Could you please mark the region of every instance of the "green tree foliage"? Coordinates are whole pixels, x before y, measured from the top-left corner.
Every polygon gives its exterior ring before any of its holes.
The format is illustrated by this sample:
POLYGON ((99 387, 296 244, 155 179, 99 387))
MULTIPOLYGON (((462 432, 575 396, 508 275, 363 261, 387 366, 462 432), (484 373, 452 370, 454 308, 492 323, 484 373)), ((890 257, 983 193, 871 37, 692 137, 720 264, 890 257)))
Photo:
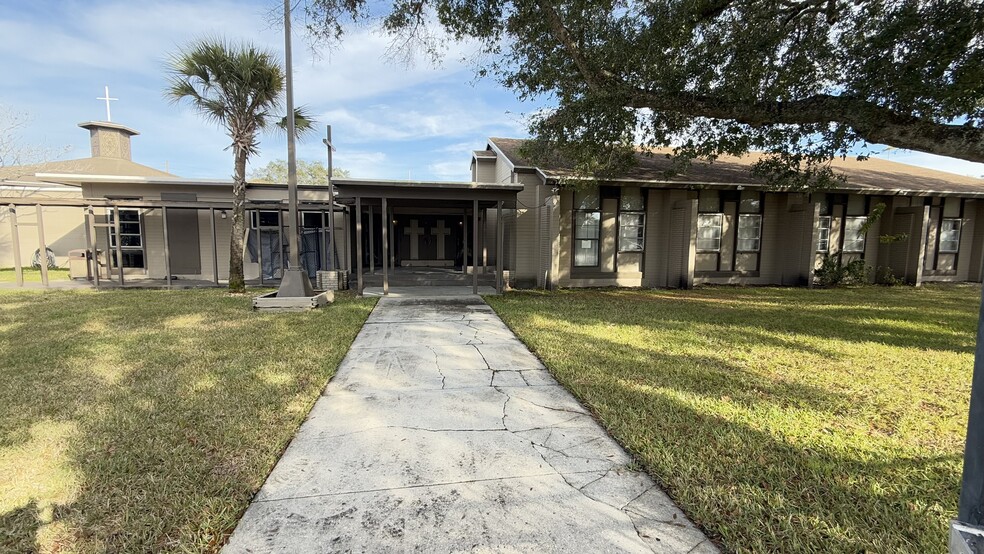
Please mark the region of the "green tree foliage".
POLYGON ((822 187, 834 177, 828 162, 838 156, 872 154, 871 144, 884 144, 984 163, 984 2, 971 0, 653 0, 644 2, 612 0, 411 0, 309 0, 304 4, 310 33, 317 39, 330 42, 341 40, 347 19, 360 20, 382 12, 382 23, 398 45, 417 44, 430 51, 428 24, 436 21, 453 39, 478 41, 485 53, 479 75, 493 75, 523 99, 541 98, 556 105, 533 119, 531 131, 537 140, 527 153, 538 159, 560 154, 587 175, 617 174, 632 163, 635 143, 647 149, 674 145, 673 156, 682 170, 691 159, 758 151, 766 152, 754 170, 778 187, 822 187))
MULTIPOLYGON (((249 181, 254 182, 277 183, 287 183, 287 160, 274 160, 264 166, 253 171, 249 175, 249 181)), ((302 160, 297 160, 297 184, 322 185, 327 185, 327 168, 321 163, 302 160)), ((333 168, 333 178, 346 178, 351 175, 348 170, 333 168)))
MULTIPOLYGON (((234 153, 232 230, 230 248, 229 289, 238 292, 245 290, 243 267, 243 245, 245 236, 246 166, 249 157, 259 152, 259 133, 277 127, 286 128, 286 116, 276 114, 282 109, 285 86, 285 73, 275 55, 247 43, 235 44, 219 39, 206 39, 194 43, 172 56, 168 63, 169 83, 164 95, 175 103, 186 101, 206 120, 218 125, 225 130, 232 141, 230 147, 234 153)), ((300 134, 311 129, 312 121, 298 108, 294 113, 295 133, 300 134)))

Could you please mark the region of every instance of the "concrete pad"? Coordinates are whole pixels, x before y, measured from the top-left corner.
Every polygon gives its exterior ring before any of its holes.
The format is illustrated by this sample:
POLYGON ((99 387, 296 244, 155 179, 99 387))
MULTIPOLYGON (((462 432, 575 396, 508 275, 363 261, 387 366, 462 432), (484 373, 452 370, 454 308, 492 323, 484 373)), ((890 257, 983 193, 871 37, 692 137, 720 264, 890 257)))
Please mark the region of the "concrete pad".
POLYGON ((628 516, 615 508, 591 500, 569 486, 558 475, 550 476, 448 484, 433 486, 300 498, 271 502, 255 502, 250 506, 224 552, 498 552, 606 552, 651 553, 651 549, 643 538, 637 535, 628 516))
POLYGON ((494 371, 492 382, 492 386, 499 387, 524 387, 528 385, 520 371, 494 371))
POLYGON ((449 295, 439 299, 414 296, 381 299, 331 381, 249 507, 224 550, 230 552, 449 551, 508 552, 717 552, 716 548, 645 474, 634 469, 631 457, 599 426, 588 411, 561 386, 479 297, 449 295))
POLYGON ((493 344, 475 344, 476 348, 487 362, 489 368, 496 370, 511 370, 544 369, 543 363, 531 353, 519 340, 504 341, 493 344))

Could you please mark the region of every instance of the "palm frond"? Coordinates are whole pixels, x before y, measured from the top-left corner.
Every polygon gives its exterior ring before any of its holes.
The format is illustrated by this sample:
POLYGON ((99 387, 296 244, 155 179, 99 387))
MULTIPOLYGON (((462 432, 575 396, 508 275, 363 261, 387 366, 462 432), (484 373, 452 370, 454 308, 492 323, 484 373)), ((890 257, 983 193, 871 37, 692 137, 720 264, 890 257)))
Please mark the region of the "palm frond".
MULTIPOLYGON (((305 136, 314 130, 315 121, 305 106, 295 107, 294 114, 295 138, 300 138, 305 136)), ((277 122, 277 127, 280 132, 285 135, 287 130, 287 116, 283 115, 277 122)))

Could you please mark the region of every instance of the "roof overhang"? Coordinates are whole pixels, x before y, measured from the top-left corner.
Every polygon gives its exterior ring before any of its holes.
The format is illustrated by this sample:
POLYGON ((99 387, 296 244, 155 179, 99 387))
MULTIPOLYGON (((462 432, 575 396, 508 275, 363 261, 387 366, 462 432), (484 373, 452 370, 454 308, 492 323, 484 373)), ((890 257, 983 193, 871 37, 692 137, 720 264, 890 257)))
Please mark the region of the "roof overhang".
POLYGON ((332 179, 339 198, 382 199, 380 198, 423 201, 437 200, 462 202, 466 201, 495 202, 502 201, 514 206, 517 194, 524 189, 523 184, 513 184, 468 182, 349 179, 332 179))

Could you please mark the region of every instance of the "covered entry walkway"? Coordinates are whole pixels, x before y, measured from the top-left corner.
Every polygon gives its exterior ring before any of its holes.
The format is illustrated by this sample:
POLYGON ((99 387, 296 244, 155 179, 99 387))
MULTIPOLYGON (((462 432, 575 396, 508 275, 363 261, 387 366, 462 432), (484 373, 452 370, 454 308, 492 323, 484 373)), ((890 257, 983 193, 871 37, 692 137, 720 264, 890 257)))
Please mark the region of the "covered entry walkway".
POLYGON ((361 295, 365 293, 367 284, 380 286, 383 295, 388 295, 393 280, 400 286, 454 286, 446 281, 451 274, 463 275, 461 285, 470 285, 474 295, 486 281, 489 269, 489 247, 494 244, 494 269, 489 284, 500 293, 504 285, 504 237, 503 210, 516 209, 516 193, 523 189, 522 184, 392 181, 354 179, 333 179, 337 201, 350 207, 354 228, 350 238, 353 242, 356 291, 361 295))

